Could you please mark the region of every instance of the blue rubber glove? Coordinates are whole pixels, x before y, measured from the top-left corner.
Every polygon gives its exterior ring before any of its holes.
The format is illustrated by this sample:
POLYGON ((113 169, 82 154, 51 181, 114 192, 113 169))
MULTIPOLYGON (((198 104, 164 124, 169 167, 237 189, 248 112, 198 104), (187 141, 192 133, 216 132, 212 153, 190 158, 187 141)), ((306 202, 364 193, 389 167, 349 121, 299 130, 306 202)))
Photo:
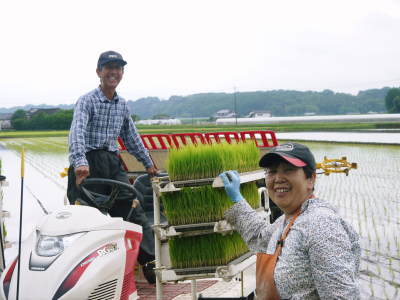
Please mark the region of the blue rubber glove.
POLYGON ((240 180, 239 173, 236 171, 228 171, 224 172, 219 175, 222 180, 224 184, 225 190, 229 198, 235 203, 242 201, 244 199, 240 192, 240 180))

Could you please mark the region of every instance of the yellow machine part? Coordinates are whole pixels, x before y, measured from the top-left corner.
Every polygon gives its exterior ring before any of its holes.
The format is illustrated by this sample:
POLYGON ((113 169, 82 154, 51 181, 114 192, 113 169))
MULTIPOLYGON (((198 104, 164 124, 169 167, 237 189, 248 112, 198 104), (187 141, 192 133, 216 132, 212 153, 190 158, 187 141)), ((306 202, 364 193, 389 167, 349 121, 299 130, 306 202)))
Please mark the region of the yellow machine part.
POLYGON ((68 168, 64 168, 63 171, 60 172, 60 176, 63 178, 67 176, 68 176, 68 168))
POLYGON ((347 157, 343 157, 340 159, 329 159, 325 156, 323 161, 317 164, 316 168, 322 170, 324 175, 329 175, 332 173, 345 173, 347 177, 348 175, 350 170, 353 169, 357 169, 357 163, 351 163, 347 161, 347 157))

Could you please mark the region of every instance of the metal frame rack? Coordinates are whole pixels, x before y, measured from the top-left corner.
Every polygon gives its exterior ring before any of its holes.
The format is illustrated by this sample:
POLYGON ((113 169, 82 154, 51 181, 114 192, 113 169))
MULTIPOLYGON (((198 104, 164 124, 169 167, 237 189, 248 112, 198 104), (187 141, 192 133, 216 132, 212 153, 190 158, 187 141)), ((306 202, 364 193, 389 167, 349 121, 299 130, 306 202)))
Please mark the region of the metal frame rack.
MULTIPOLYGON (((216 222, 172 226, 160 223, 160 196, 164 193, 175 192, 180 190, 184 187, 195 187, 203 185, 212 185, 213 188, 223 187, 222 181, 219 177, 204 179, 171 182, 168 177, 153 178, 152 185, 154 193, 153 197, 154 205, 154 220, 156 271, 156 299, 161 300, 163 295, 162 286, 162 282, 175 282, 187 280, 191 280, 192 292, 192 299, 197 299, 196 284, 196 279, 213 278, 222 278, 223 280, 230 281, 235 276, 242 272, 256 262, 256 256, 248 252, 225 265, 221 266, 216 266, 181 269, 172 269, 169 257, 168 239, 178 236, 191 236, 215 233, 226 234, 231 232, 235 229, 225 220, 221 220, 216 222)), ((240 173, 240 183, 251 182, 264 178, 264 170, 258 170, 252 172, 240 173)), ((260 213, 265 215, 266 220, 269 220, 269 213, 268 201, 265 201, 267 206, 258 210, 260 213)), ((268 199, 265 188, 259 188, 259 197, 261 200, 261 193, 268 199)))

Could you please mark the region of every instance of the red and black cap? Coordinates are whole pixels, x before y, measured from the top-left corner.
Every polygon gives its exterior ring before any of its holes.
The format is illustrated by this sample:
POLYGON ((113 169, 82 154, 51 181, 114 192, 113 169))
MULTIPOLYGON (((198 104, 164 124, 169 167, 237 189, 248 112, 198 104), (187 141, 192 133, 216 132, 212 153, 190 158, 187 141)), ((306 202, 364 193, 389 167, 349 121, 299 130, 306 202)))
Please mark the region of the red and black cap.
POLYGON ((268 153, 263 156, 259 162, 259 167, 268 167, 273 163, 277 161, 277 159, 282 158, 291 164, 297 167, 301 167, 308 166, 314 170, 316 170, 316 166, 315 159, 308 147, 302 144, 296 143, 285 143, 278 146, 272 148, 268 153))

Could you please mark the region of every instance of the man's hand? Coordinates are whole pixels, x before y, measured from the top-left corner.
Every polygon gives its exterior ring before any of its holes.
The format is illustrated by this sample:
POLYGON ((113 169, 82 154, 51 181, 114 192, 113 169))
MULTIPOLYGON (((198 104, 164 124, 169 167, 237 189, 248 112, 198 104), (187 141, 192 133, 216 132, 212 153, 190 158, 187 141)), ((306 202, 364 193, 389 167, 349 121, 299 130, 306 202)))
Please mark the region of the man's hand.
POLYGON ((81 184, 82 181, 90 175, 89 168, 89 166, 80 166, 76 168, 75 167, 76 183, 77 186, 81 184))
POLYGON ((157 175, 158 173, 158 169, 153 166, 152 166, 148 168, 146 168, 146 171, 149 175, 150 176, 152 177, 157 175))
POLYGON ((225 190, 228 196, 232 201, 236 203, 241 201, 244 199, 240 192, 240 180, 239 173, 236 171, 227 171, 225 172, 224 172, 219 175, 222 180, 224 184, 225 190))

